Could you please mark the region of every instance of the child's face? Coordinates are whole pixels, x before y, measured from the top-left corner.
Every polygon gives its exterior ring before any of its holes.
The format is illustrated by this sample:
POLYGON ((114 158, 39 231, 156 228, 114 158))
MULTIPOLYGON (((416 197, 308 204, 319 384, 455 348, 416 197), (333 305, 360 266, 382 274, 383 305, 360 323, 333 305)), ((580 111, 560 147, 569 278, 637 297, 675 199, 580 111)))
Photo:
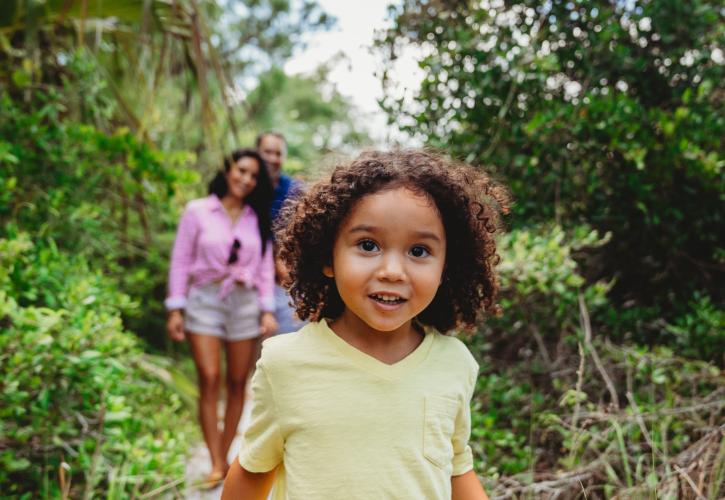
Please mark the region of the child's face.
POLYGON ((392 332, 402 327, 410 327, 410 321, 431 303, 440 284, 446 256, 446 234, 439 214, 431 199, 402 187, 367 195, 358 202, 341 226, 333 248, 333 266, 326 266, 322 272, 329 277, 334 277, 339 293, 346 307, 343 316, 353 320, 360 320, 373 330, 384 332, 392 332))

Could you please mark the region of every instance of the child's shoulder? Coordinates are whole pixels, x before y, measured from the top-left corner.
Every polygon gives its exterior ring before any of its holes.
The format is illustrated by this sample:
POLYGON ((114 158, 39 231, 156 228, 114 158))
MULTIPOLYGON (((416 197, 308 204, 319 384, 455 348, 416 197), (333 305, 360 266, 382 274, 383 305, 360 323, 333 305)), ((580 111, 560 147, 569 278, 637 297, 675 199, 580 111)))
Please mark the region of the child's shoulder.
POLYGON ((261 362, 266 365, 273 364, 293 362, 302 358, 308 350, 314 348, 315 338, 314 334, 318 326, 315 322, 306 325, 296 332, 283 334, 268 338, 262 344, 261 362))
POLYGON ((454 336, 441 334, 436 331, 436 340, 434 349, 436 349, 435 357, 444 358, 449 362, 456 363, 477 373, 479 366, 475 359, 466 345, 461 340, 454 336))

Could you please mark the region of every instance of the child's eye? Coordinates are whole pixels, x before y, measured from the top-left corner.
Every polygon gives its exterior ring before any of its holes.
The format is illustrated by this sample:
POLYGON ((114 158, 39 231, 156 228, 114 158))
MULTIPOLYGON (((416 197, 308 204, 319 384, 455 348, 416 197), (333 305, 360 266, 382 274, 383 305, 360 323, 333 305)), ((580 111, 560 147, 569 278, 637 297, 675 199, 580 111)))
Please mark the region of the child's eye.
POLYGON ((366 252, 373 252, 378 250, 379 248, 377 244, 371 240, 364 240, 359 242, 357 246, 362 250, 366 252))
POLYGON ((411 248, 410 253, 413 257, 424 257, 428 255, 430 255, 430 253, 427 248, 426 248, 422 246, 413 246, 415 247, 411 248))

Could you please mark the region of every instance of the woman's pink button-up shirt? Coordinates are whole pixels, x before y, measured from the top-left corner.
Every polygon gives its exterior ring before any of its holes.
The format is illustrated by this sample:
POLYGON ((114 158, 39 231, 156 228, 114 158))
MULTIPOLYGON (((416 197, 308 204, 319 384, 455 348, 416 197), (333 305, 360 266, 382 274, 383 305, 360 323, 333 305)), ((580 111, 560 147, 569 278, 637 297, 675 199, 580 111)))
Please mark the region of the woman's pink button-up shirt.
POLYGON ((168 284, 168 295, 164 303, 167 309, 185 308, 187 294, 191 286, 199 286, 216 281, 221 281, 220 298, 227 296, 237 282, 257 289, 260 309, 264 311, 274 311, 274 266, 272 244, 268 240, 264 256, 261 251, 262 245, 256 213, 250 206, 245 205, 240 216, 234 225, 217 195, 210 196, 189 202, 180 221, 172 253, 168 284), (236 238, 241 242, 236 263, 228 264, 233 243, 236 238))

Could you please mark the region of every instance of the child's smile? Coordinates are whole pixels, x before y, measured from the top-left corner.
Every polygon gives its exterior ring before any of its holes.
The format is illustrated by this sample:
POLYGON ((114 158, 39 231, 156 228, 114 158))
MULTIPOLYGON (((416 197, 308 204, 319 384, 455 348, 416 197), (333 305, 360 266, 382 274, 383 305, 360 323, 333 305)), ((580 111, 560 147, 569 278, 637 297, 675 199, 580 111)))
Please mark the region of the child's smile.
POLYGON ((354 207, 341 226, 334 245, 332 266, 326 266, 323 273, 333 278, 346 309, 338 320, 360 331, 395 332, 401 329, 410 332, 411 320, 431 303, 440 284, 446 256, 446 240, 444 227, 436 207, 429 198, 403 187, 380 191, 362 198, 354 207))
POLYGON ((380 293, 370 294, 370 297, 386 307, 396 306, 408 300, 404 298, 394 294, 380 293))

